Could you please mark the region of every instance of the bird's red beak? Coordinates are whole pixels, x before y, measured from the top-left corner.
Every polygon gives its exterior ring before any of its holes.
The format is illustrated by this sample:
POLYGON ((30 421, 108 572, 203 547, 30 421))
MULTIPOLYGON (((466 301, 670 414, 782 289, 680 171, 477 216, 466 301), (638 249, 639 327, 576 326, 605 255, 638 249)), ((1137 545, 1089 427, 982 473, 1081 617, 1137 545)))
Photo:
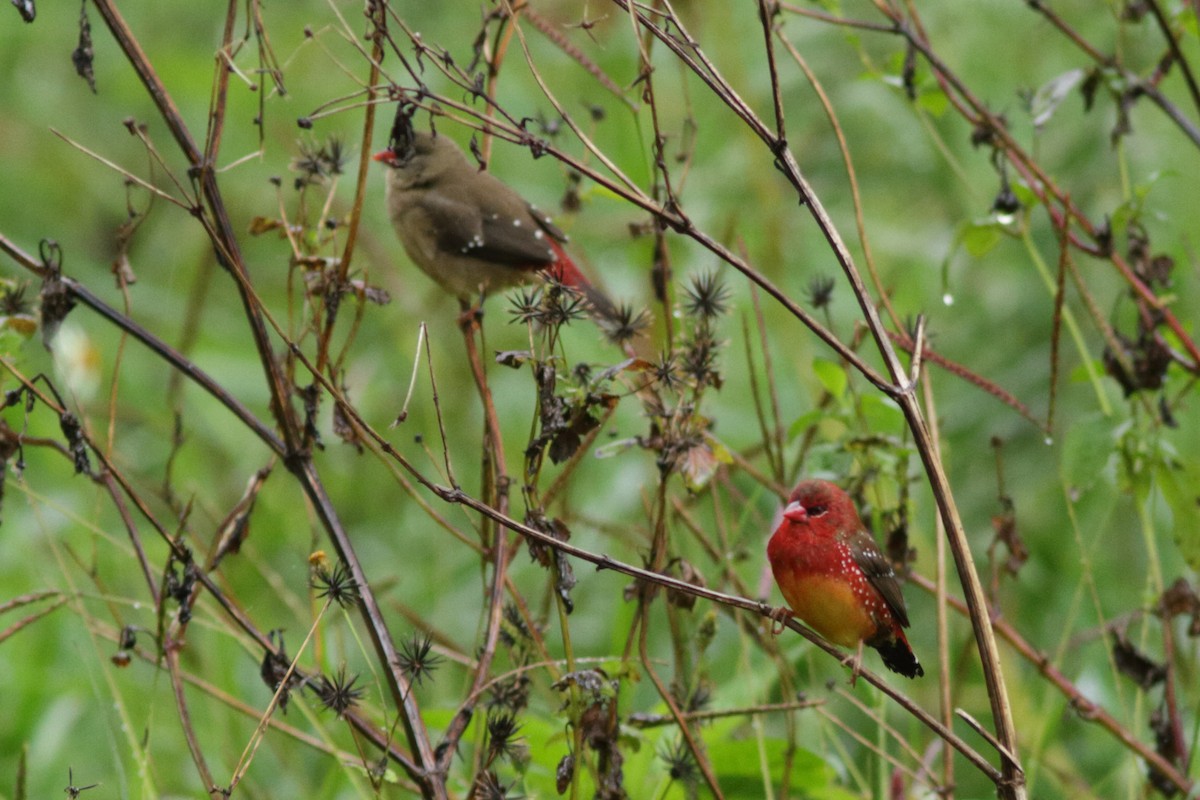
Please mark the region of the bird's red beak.
POLYGON ((397 158, 394 152, 390 149, 386 149, 378 152, 372 156, 372 160, 380 162, 391 166, 395 166, 397 158))
POLYGON ((808 516, 807 509, 797 501, 793 501, 786 506, 783 512, 783 517, 790 521, 797 522, 807 520, 808 516))

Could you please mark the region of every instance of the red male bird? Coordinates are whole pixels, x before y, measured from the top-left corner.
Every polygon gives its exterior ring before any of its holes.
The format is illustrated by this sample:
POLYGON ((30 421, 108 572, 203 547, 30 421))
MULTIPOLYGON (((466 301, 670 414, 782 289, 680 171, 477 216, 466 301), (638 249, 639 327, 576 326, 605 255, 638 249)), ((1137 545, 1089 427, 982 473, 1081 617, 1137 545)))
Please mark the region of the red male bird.
POLYGON ((783 512, 783 520, 768 543, 767 553, 776 582, 794 614, 832 643, 851 649, 865 644, 878 650, 887 668, 909 678, 925 675, 902 630, 910 625, 902 593, 891 564, 864 527, 848 494, 834 484, 821 480, 805 480, 795 487, 783 512))

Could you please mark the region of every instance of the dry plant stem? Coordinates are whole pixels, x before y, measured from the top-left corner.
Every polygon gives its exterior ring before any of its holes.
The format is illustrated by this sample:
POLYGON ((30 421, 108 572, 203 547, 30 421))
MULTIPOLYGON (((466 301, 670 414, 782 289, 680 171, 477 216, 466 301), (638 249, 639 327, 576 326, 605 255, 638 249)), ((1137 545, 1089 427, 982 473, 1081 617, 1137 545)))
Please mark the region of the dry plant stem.
POLYGON ((641 621, 638 642, 639 656, 643 669, 654 685, 662 700, 668 707, 688 748, 700 769, 711 792, 717 800, 723 800, 724 796, 712 768, 709 758, 668 688, 664 685, 654 669, 647 645, 647 633, 649 626, 649 599, 643 599, 641 610, 641 621))
POLYGON ((191 757, 196 767, 205 790, 211 797, 222 797, 221 789, 214 782, 197 740, 188 709, 179 662, 179 648, 173 639, 165 643, 163 655, 169 675, 177 712, 191 757))
MULTIPOLYGON (((282 721, 276 716, 271 716, 268 720, 269 727, 301 743, 315 751, 331 756, 339 763, 352 763, 354 755, 331 746, 328 741, 294 727, 282 721)), ((262 713, 261 709, 247 703, 189 672, 183 671, 183 678, 186 683, 246 718, 258 720, 262 713)), ((356 710, 352 708, 343 713, 342 718, 362 733, 368 742, 378 747, 381 752, 387 752, 389 744, 384 734, 365 722, 356 710)), ((151 666, 159 667, 156 657, 137 647, 132 653, 151 666)), ((93 629, 96 633, 115 643, 119 640, 116 631, 110 628, 102 631, 93 629)), ((408 792, 418 793, 419 789, 415 784, 399 783, 408 792)), ((363 767, 368 766, 360 749, 358 756, 363 767)))
MULTIPOLYGON (((925 358, 955 376, 977 387, 1011 408, 1035 426, 1044 430, 1044 425, 1025 404, 1003 388, 971 371, 966 367, 943 356, 936 351, 927 347, 923 350, 925 358)), ((906 352, 913 353, 915 349, 913 339, 904 332, 888 331, 888 335, 894 344, 906 352)))
MULTIPOLYGON (((338 279, 341 284, 346 283, 361 221, 361 212, 365 198, 368 170, 372 161, 367 154, 371 152, 371 142, 374 129, 376 90, 380 72, 379 63, 383 57, 382 32, 386 30, 385 5, 367 3, 368 11, 374 9, 376 16, 371 20, 372 56, 368 61, 370 66, 365 90, 367 100, 365 105, 362 136, 360 142, 360 157, 354 200, 348 226, 349 230, 338 265, 338 279)), ((331 318, 326 335, 325 345, 333 327, 331 318)))
POLYGON ((429 797, 446 798, 444 780, 438 771, 437 763, 409 680, 400 667, 400 659, 375 596, 369 587, 368 579, 330 500, 311 460, 305 459, 298 465, 300 482, 340 557, 348 567, 360 595, 360 607, 377 653, 381 658, 396 707, 400 710, 408 741, 416 752, 420 771, 409 775, 423 785, 429 797))
MULTIPOLYGON (((1083 720, 1095 722, 1108 731, 1128 749, 1144 760, 1187 796, 1196 790, 1196 785, 1151 747, 1137 738, 1106 710, 1085 697, 1083 693, 1051 663, 1050 657, 1037 649, 1024 639, 1014 626, 1002 617, 997 617, 994 622, 995 631, 1045 677, 1064 695, 1083 720)), ((935 592, 935 587, 927 578, 914 574, 909 577, 912 583, 928 592, 935 592)), ((962 600, 954 597, 947 597, 948 605, 960 613, 966 614, 967 609, 962 600)))
POLYGON ((1200 110, 1200 90, 1190 64, 1180 47, 1178 39, 1172 30, 1160 4, 1159 0, 1146 0, 1146 5, 1148 5, 1164 37, 1167 41, 1175 63, 1183 75, 1193 104, 1196 110, 1200 110))
MULTIPOLYGON (((913 781, 918 780, 918 771, 904 763, 897 757, 888 753, 837 715, 830 713, 826 708, 822 708, 817 710, 820 716, 860 745, 865 751, 869 752, 882 763, 889 764, 896 769, 904 773, 913 781)), ((919 758, 917 758, 918 769, 923 769, 919 758)), ((878 724, 880 720, 872 718, 872 721, 878 724)))
POLYGON ((561 51, 577 63, 618 100, 630 108, 636 110, 636 105, 626 97, 625 90, 612 79, 578 47, 563 34, 557 23, 550 21, 534 11, 529 4, 519 6, 522 16, 561 51))
MULTIPOLYGON (((779 703, 769 703, 745 707, 703 711, 685 712, 681 715, 688 721, 707 721, 732 717, 761 715, 801 710, 823 706, 827 702, 821 699, 779 703)), ((634 728, 642 730, 677 724, 677 720, 673 716, 663 715, 635 715, 626 720, 626 724, 634 728)))
MULTIPOLYGON (((500 425, 475 338, 476 332, 482 333, 476 317, 464 304, 463 313, 467 321, 462 326, 469 363, 485 410, 487 433, 484 439, 484 461, 491 464, 491 471, 495 481, 493 504, 506 515, 508 507, 508 476, 500 425)), ((474 698, 487 680, 495 654, 501 625, 507 571, 511 549, 504 529, 498 525, 492 525, 492 571, 484 639, 474 671, 468 698, 474 698)), ((457 752, 459 742, 473 715, 474 701, 468 701, 459 710, 445 732, 442 743, 443 754, 438 767, 444 773, 448 770, 457 752)))
MULTIPOLYGON (((1016 142, 1000 119, 987 108, 935 54, 923 33, 919 19, 910 3, 909 10, 914 24, 907 24, 897 10, 879 8, 893 23, 889 25, 835 17, 785 5, 790 12, 846 27, 900 35, 927 60, 943 92, 962 116, 973 125, 983 127, 993 132, 1012 165, 1020 172, 1025 183, 1039 198, 1056 226, 1061 226, 1066 215, 1058 212, 1051 200, 1065 208, 1088 237, 1096 238, 1095 228, 1057 185, 1016 142)), ((1165 303, 1138 279, 1124 259, 1114 252, 1105 253, 1073 232, 1070 236, 1071 244, 1092 255, 1107 258, 1136 293, 1163 315, 1165 322, 1181 341, 1191 360, 1191 364, 1180 362, 1189 371, 1200 369, 1200 350, 1165 303)), ((1200 145, 1200 131, 1165 102, 1156 88, 1140 80, 1136 75, 1126 73, 1125 78, 1136 84, 1174 120, 1178 121, 1192 140, 1200 145)), ((1033 3, 1034 9, 1046 11, 1042 3, 1033 3)), ((1108 59, 1101 59, 1101 66, 1110 66, 1108 59)))
MULTIPOLYGON (((1014 757, 1002 759, 1003 780, 998 786, 1002 797, 1023 798, 1025 794, 1021 767, 1016 759, 1017 745, 1015 728, 1000 665, 998 650, 987 613, 986 602, 965 534, 936 445, 927 428, 918 401, 912 391, 890 393, 902 409, 920 455, 947 532, 951 549, 968 604, 998 737, 1004 748, 1014 757)), ((895 386, 904 386, 908 379, 848 250, 820 201, 803 176, 790 151, 778 152, 778 163, 797 190, 842 268, 895 386)))
MULTIPOLYGON (((935 521, 936 551, 936 565, 935 588, 939 676, 938 692, 942 723, 949 728, 953 723, 953 699, 950 681, 952 675, 949 650, 949 617, 947 601, 946 545, 947 539, 942 519, 939 515, 935 521)), ((940 450, 940 427, 931 382, 927 380, 922 385, 927 417, 930 421, 934 446, 940 450)), ((944 788, 943 796, 950 797, 949 787, 954 787, 954 756, 947 748, 943 748, 941 784, 944 788)))
POLYGON ((1065 297, 1065 281, 1070 254, 1066 226, 1059 229, 1059 254, 1052 322, 1048 408, 1045 429, 1053 432, 1056 405, 1060 346, 1065 297))
MULTIPOLYGON (((183 356, 176 350, 100 299, 80 283, 66 276, 57 276, 58 280, 70 291, 72 297, 139 341, 174 368, 172 374, 180 374, 189 378, 223 405, 275 453, 284 456, 284 445, 270 428, 257 419, 252 412, 220 386, 214 379, 183 356)), ((14 259, 21 266, 45 279, 49 275, 38 260, 0 234, 0 250, 14 259)))
POLYGON ((1177 672, 1175 638, 1170 617, 1164 612, 1159 615, 1163 636, 1164 661, 1167 666, 1164 684, 1164 703, 1168 716, 1171 735, 1171 745, 1174 751, 1174 761, 1182 766, 1186 772, 1189 763, 1187 742, 1184 734, 1177 693, 1177 672))
POLYGON ((148 559, 136 524, 131 515, 111 472, 106 471, 101 475, 101 479, 119 514, 128 534, 138 562, 141 567, 155 607, 161 603, 161 593, 160 588, 156 581, 148 559))
MULTIPOLYGON (((1163 96, 1156 86, 1142 79, 1137 75, 1120 67, 1114 56, 1105 54, 1085 39, 1041 0, 1027 3, 1029 7, 1043 16, 1070 41, 1088 55, 1100 68, 1109 69, 1120 68, 1123 79, 1131 85, 1137 85, 1195 145, 1200 146, 1200 128, 1184 116, 1181 110, 1163 96)), ((1188 74, 1187 82, 1194 103, 1198 103, 1195 84, 1186 61, 1178 50, 1177 42, 1171 34, 1167 25, 1154 13, 1177 58, 1188 74)), ((1156 13, 1158 4, 1152 4, 1156 13)))
MULTIPOLYGON (((101 467, 100 473, 115 482, 143 516, 152 526, 177 559, 186 559, 186 552, 157 520, 145 502, 136 492, 130 483, 105 454, 83 433, 83 437, 89 449, 96 457, 101 467)), ((198 572, 197 579, 210 593, 222 608, 247 632, 253 635, 257 633, 254 627, 237 606, 229 601, 206 573, 198 572)), ((42 404, 61 417, 66 411, 56 401, 40 391, 36 385, 7 361, 0 360, 0 366, 8 370, 22 385, 26 390, 34 394, 42 404)), ((271 647, 266 636, 256 635, 256 639, 266 647, 271 647)), ((62 450, 63 457, 70 459, 70 455, 62 450)), ((153 591, 155 584, 151 583, 149 588, 153 591)))
MULTIPOLYGON (((821 103, 835 138, 845 166, 853 205, 858 238, 864 254, 864 262, 878 296, 895 328, 902 329, 903 325, 891 302, 876 268, 867 232, 857 174, 843 130, 832 103, 816 75, 791 41, 784 36, 781 30, 777 29, 774 34, 779 37, 788 53, 799 67, 821 103)), ((774 63, 772 63, 772 89, 778 106, 782 101, 782 90, 778 83, 774 63)), ((778 139, 786 142, 781 126, 778 139)), ((767 42, 773 41, 773 37, 767 36, 767 42)))
POLYGON ((1023 773, 1017 755, 1017 738, 1000 664, 999 655, 986 602, 954 500, 939 457, 930 438, 914 398, 906 396, 901 404, 929 478, 964 592, 987 686, 997 737, 1011 757, 1002 759, 1003 781, 997 786, 1002 797, 1025 798, 1023 773))
POLYGON ((35 595, 26 595, 16 598, 0 607, 0 613, 28 602, 50 596, 57 596, 56 600, 47 607, 19 620, 0 632, 0 645, 21 630, 33 624, 68 602, 70 598, 65 596, 61 596, 56 592, 42 592, 35 595))
MULTIPOLYGON (((450 484, 455 486, 459 485, 452 466, 444 421, 439 396, 429 339, 423 336, 431 393, 431 401, 433 405, 437 422, 439 434, 442 446, 442 453, 446 479, 450 484)), ((423 322, 421 328, 423 335, 426 329, 423 322)), ((338 397, 338 402, 343 402, 343 398, 338 397)), ((416 369, 414 364, 414 378, 416 369)))
POLYGON ((770 350, 766 324, 762 311, 759 292, 753 291, 756 324, 759 334, 759 343, 762 353, 764 372, 771 402, 772 418, 776 440, 776 452, 778 456, 777 473, 776 477, 781 483, 786 481, 784 452, 786 448, 786 436, 787 430, 782 420, 781 405, 776 376, 770 350))
MULTIPOLYGON (((462 505, 490 518, 513 531, 567 554, 593 564, 599 569, 607 569, 622 573, 646 582, 712 601, 729 608, 738 608, 769 618, 776 610, 765 603, 696 586, 675 578, 631 565, 559 540, 502 514, 492 507, 457 488, 441 486, 430 481, 410 464, 407 459, 360 417, 352 406, 346 406, 346 413, 355 425, 374 441, 378 447, 411 474, 415 480, 445 502, 462 505)), ((965 757, 991 780, 1000 781, 1000 772, 958 736, 901 693, 890 686, 869 670, 860 669, 859 677, 878 688, 965 757)), ((788 620, 785 625, 840 661, 844 661, 845 654, 793 620, 788 620)), ((319 376, 315 376, 326 390, 337 391, 319 376)), ((303 363, 308 364, 300 350, 294 352, 303 363)))
MULTIPOLYGON (((654 668, 648 649, 647 638, 650 623, 649 619, 651 604, 655 597, 662 598, 662 593, 655 591, 654 584, 644 584, 638 587, 638 653, 643 668, 679 726, 680 733, 714 796, 719 799, 724 797, 703 746, 683 717, 683 713, 670 691, 662 682, 654 668)), ((654 573, 661 574, 667 563, 666 494, 667 474, 662 474, 657 484, 653 509, 654 531, 649 562, 654 573)), ((677 638, 672 634, 673 645, 677 645, 677 638)), ((677 653, 676 664, 680 660, 677 653)))
MULTIPOLYGON (((89 448, 99 460, 103 469, 101 475, 107 486, 112 481, 125 494, 179 559, 185 555, 162 525, 156 519, 146 503, 138 496, 130 483, 102 452, 88 440, 89 448)), ((197 575, 198 581, 232 620, 262 648, 278 655, 276 648, 267 635, 261 632, 244 613, 239 605, 230 601, 213 581, 208 572, 200 571, 197 575)), ((382 751, 387 752, 391 758, 411 775, 419 775, 421 770, 408 754, 396 748, 390 736, 380 731, 359 714, 349 711, 343 715, 355 728, 382 751)), ((29 391, 33 392, 41 402, 60 416, 65 410, 44 394, 27 378, 6 362, 0 362, 29 391)), ((64 451, 64 457, 71 457, 64 451)))
MULTIPOLYGON (((985 127, 993 133, 997 142, 1025 183, 1040 199, 1055 226, 1067 227, 1064 220, 1069 216, 1077 221, 1082 232, 1095 241, 1096 229, 1082 212, 1011 136, 1006 127, 961 81, 938 57, 927 40, 898 17, 893 20, 896 26, 894 32, 899 33, 926 59, 950 102, 972 124, 985 127)), ((1086 252, 1107 258, 1134 292, 1157 311, 1188 353, 1191 363, 1182 365, 1193 372, 1200 368, 1200 349, 1162 299, 1141 281, 1122 257, 1115 251, 1102 253, 1093 245, 1086 242, 1076 233, 1070 233, 1071 244, 1086 252)))
MULTIPOLYGON (((396 748, 389 735, 375 726, 353 707, 342 713, 341 717, 369 742, 398 763, 413 769, 408 754, 396 748)), ((261 710, 245 703, 185 670, 180 670, 184 681, 246 716, 256 719, 261 718, 261 710)), ((272 716, 269 720, 270 726, 318 750, 337 756, 337 751, 328 749, 326 742, 288 725, 272 716)), ((257 645, 264 646, 277 656, 282 655, 265 636, 255 629, 242 625, 243 630, 248 633, 257 645)), ((163 667, 156 654, 152 654, 139 647, 132 651, 142 660, 157 668, 163 667)), ((95 632, 114 643, 119 641, 118 633, 114 629, 106 628, 95 632)), ((417 791, 414 785, 401 784, 410 791, 417 791)))
POLYGON ((928 768, 923 764, 920 753, 908 742, 905 736, 891 725, 878 713, 845 688, 837 687, 836 692, 842 699, 854 706, 876 726, 896 743, 898 747, 917 763, 926 780, 935 783, 935 776, 929 773, 928 768))
MULTIPOLYGON (((445 501, 464 505, 529 538, 595 565, 600 570, 612 570, 658 586, 712 601, 733 608, 739 608, 769 618, 775 610, 769 604, 696 586, 682 580, 631 565, 602 554, 597 554, 562 541, 512 519, 507 518, 480 501, 458 490, 430 485, 433 490, 445 501)), ((859 678, 877 687, 962 754, 992 780, 999 780, 1001 774, 977 752, 911 700, 869 670, 861 669, 859 678)), ((793 620, 786 620, 785 625, 840 661, 845 659, 845 654, 793 620)))
POLYGON ((782 448, 776 451, 776 441, 769 427, 758 382, 757 370, 752 356, 751 339, 748 320, 743 315, 742 322, 742 330, 750 394, 762 439, 762 449, 768 465, 772 472, 774 481, 782 483, 786 478, 782 463, 782 448))
POLYGON ((1002 745, 986 728, 982 723, 977 720, 964 709, 960 708, 955 708, 955 715, 967 723, 969 727, 973 730, 993 747, 1005 755, 1011 758, 1011 754, 1006 753, 1002 745))
POLYGON ((248 770, 261 743, 282 697, 287 691, 292 677, 296 672, 299 658, 307 649, 325 614, 333 603, 332 599, 327 597, 323 605, 310 626, 306 636, 296 654, 290 661, 287 669, 278 683, 266 709, 259 716, 258 723, 244 749, 226 790, 224 795, 229 796, 248 770))
MULTIPOLYGON (((729 262, 765 289, 879 388, 893 398, 901 407, 920 454, 948 534, 952 552, 968 604, 998 736, 1007 752, 1016 755, 1016 735, 993 632, 986 614, 986 602, 942 464, 934 450, 919 407, 905 373, 849 253, 815 193, 808 184, 785 141, 775 137, 708 60, 677 16, 671 14, 671 24, 680 34, 670 33, 639 11, 632 11, 639 23, 650 30, 663 43, 769 146, 776 159, 776 165, 796 190, 802 204, 806 206, 837 259, 851 287, 892 382, 883 381, 837 338, 826 339, 818 323, 739 259, 729 262)), ((997 783, 1002 797, 1019 799, 1025 796, 1022 770, 1015 758, 1002 758, 1003 779, 997 783)), ((700 233, 689 225, 681 230, 711 248, 700 233)), ((614 0, 622 9, 630 9, 629 0, 614 0)))
MULTIPOLYGON (((285 447, 282 458, 310 500, 341 559, 347 564, 360 592, 361 608, 381 662, 386 666, 385 672, 397 708, 401 711, 406 736, 418 758, 420 770, 409 775, 423 785, 428 796, 440 800, 447 796, 443 778, 435 773, 437 761, 407 679, 396 660, 397 652, 366 576, 303 444, 303 437, 291 408, 289 386, 275 358, 263 315, 250 288, 250 279, 216 179, 214 159, 224 114, 223 77, 218 78, 218 96, 210 119, 209 154, 202 156, 173 101, 128 26, 110 0, 95 0, 96 8, 149 93, 185 157, 195 170, 211 219, 208 228, 220 263, 233 275, 272 399, 272 405, 285 447)), ((229 22, 226 27, 225 50, 229 49, 232 32, 229 22)), ((230 1, 229 19, 233 18, 237 4, 230 1)), ((204 209, 197 208, 196 215, 204 221, 204 209)))
POLYGON ((14 597, 0 604, 0 614, 6 613, 15 609, 24 607, 48 598, 52 598, 63 601, 71 599, 59 590, 44 590, 42 591, 32 592, 14 597))

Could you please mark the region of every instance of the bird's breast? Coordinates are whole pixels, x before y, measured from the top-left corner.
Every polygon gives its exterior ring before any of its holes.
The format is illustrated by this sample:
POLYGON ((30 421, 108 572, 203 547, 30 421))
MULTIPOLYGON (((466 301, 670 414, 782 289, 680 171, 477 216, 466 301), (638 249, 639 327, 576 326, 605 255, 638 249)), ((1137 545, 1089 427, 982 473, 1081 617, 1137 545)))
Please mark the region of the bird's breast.
POLYGON ((843 544, 809 535, 772 539, 768 553, 776 580, 786 601, 799 618, 831 642, 844 647, 856 647, 859 642, 871 639, 878 631, 880 621, 887 612, 881 596, 869 583, 854 560, 850 549, 843 544))

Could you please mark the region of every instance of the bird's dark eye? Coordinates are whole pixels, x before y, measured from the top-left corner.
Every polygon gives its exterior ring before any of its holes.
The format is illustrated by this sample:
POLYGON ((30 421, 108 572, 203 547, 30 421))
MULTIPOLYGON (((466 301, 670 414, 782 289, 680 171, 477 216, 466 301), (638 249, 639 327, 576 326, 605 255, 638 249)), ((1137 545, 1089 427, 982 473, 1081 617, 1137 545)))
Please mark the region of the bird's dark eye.
POLYGON ((820 516, 827 512, 827 507, 823 505, 812 505, 807 507, 808 515, 811 517, 820 516))

